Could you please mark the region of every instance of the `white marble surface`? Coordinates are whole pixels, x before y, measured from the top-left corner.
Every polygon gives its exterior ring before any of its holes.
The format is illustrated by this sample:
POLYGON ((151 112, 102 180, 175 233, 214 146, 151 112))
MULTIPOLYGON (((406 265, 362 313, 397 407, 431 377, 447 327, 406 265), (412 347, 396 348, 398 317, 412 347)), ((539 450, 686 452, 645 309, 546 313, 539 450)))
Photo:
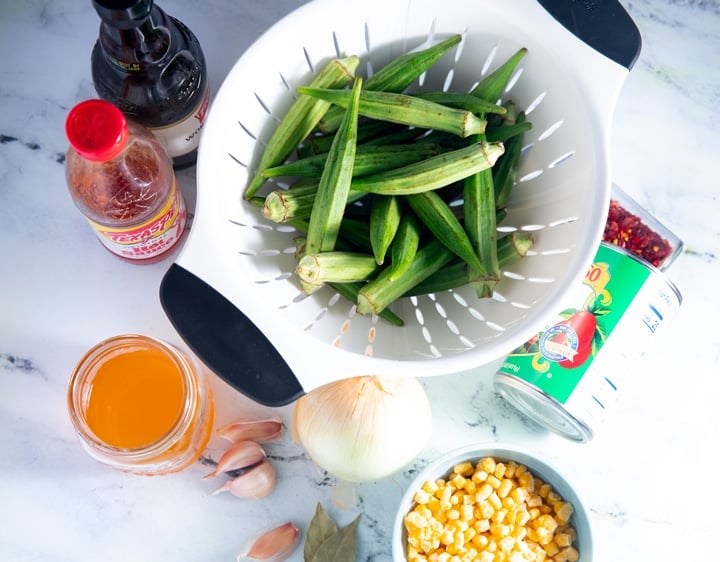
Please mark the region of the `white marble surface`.
MULTIPOLYGON (((79 100, 94 96, 89 70, 89 55, 99 23, 89 1, 65 0, 0 1, 0 312, 0 559, 10 561, 230 561, 248 536, 291 518, 304 532, 319 500, 342 525, 362 513, 357 560, 379 562, 390 561, 390 526, 411 470, 388 480, 360 486, 360 504, 344 510, 333 506, 331 492, 334 481, 321 475, 288 436, 267 448, 280 478, 272 496, 258 502, 208 494, 214 485, 199 478, 207 469, 199 463, 180 474, 159 478, 134 477, 107 469, 88 458, 76 440, 65 410, 65 389, 72 367, 87 348, 107 336, 136 331, 180 342, 158 304, 158 285, 170 261, 143 267, 124 264, 101 248, 66 193, 62 160, 66 145, 63 129, 66 112, 79 100)), ((720 144, 716 123, 720 101, 720 4, 716 1, 628 0, 624 3, 642 30, 644 51, 623 88, 613 124, 614 179, 684 240, 687 248, 669 273, 686 298, 678 316, 644 357, 599 437, 586 446, 570 443, 530 424, 492 392, 490 368, 424 381, 433 404, 435 424, 431 442, 412 470, 442 452, 471 441, 509 441, 550 457, 576 481, 590 508, 599 561, 714 560, 720 493, 714 467, 720 433, 720 339, 713 325, 720 311, 716 295, 720 272, 720 244, 717 160, 720 144)), ((161 5, 195 30, 209 59, 212 88, 217 88, 235 60, 265 28, 303 1, 167 0, 161 5)), ((252 403, 213 378, 218 404, 218 424, 239 417, 278 414, 289 422, 289 408, 272 411, 252 403)), ((194 204, 194 169, 178 174, 189 203, 194 204)), ((299 548, 291 560, 303 559, 299 548)), ((213 443, 207 454, 217 456, 213 443)))

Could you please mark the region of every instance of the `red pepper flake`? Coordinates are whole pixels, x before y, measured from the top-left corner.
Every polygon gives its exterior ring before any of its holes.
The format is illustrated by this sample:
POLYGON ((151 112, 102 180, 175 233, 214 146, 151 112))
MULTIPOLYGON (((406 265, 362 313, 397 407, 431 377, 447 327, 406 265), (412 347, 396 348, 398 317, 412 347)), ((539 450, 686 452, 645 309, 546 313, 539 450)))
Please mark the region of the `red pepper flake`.
POLYGON ((672 247, 667 241, 643 222, 641 218, 622 207, 619 202, 612 199, 604 232, 603 240, 607 242, 620 247, 642 258, 654 266, 658 268, 672 252, 672 247))

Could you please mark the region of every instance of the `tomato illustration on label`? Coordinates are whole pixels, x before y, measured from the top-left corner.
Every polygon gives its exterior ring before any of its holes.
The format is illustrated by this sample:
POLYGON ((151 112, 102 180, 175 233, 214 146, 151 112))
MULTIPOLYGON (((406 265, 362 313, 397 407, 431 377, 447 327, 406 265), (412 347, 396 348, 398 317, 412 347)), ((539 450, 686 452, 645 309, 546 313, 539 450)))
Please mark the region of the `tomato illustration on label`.
POLYGON ((592 312, 585 310, 581 310, 574 314, 567 320, 563 323, 573 328, 577 336, 577 348, 572 356, 558 362, 558 365, 565 368, 573 368, 583 364, 587 360, 590 355, 597 325, 597 320, 595 316, 592 312))
POLYGON ((584 364, 590 357, 595 355, 606 338, 605 332, 598 321, 598 317, 609 313, 610 309, 603 307, 600 303, 600 299, 594 299, 587 307, 580 310, 574 309, 567 309, 559 315, 566 319, 550 327, 543 333, 538 342, 539 352, 547 359, 566 369, 576 368, 584 364))

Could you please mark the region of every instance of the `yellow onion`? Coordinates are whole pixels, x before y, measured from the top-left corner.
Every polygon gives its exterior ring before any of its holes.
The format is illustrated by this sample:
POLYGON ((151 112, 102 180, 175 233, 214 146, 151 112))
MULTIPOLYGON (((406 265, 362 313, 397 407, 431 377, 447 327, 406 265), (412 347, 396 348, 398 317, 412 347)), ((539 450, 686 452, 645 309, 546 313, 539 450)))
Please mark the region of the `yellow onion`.
POLYGON ((374 481, 392 475, 410 464, 426 445, 432 429, 432 413, 425 391, 417 379, 409 377, 379 376, 361 376, 333 382, 313 390, 296 401, 293 416, 293 438, 302 444, 311 458, 318 466, 340 479, 352 482, 374 481))

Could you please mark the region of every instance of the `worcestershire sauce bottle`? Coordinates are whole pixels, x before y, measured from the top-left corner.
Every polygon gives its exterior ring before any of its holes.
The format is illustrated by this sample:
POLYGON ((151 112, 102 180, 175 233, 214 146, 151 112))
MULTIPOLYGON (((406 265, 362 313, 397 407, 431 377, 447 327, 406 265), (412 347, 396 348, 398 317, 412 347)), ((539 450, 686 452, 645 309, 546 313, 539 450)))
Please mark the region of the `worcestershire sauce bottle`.
POLYGON ((126 115, 150 129, 164 145, 176 168, 186 167, 195 163, 200 133, 208 108, 209 92, 205 59, 199 43, 194 35, 183 23, 167 14, 151 0, 93 0, 94 7, 101 19, 99 35, 91 56, 93 82, 99 97, 114 104, 126 115))

